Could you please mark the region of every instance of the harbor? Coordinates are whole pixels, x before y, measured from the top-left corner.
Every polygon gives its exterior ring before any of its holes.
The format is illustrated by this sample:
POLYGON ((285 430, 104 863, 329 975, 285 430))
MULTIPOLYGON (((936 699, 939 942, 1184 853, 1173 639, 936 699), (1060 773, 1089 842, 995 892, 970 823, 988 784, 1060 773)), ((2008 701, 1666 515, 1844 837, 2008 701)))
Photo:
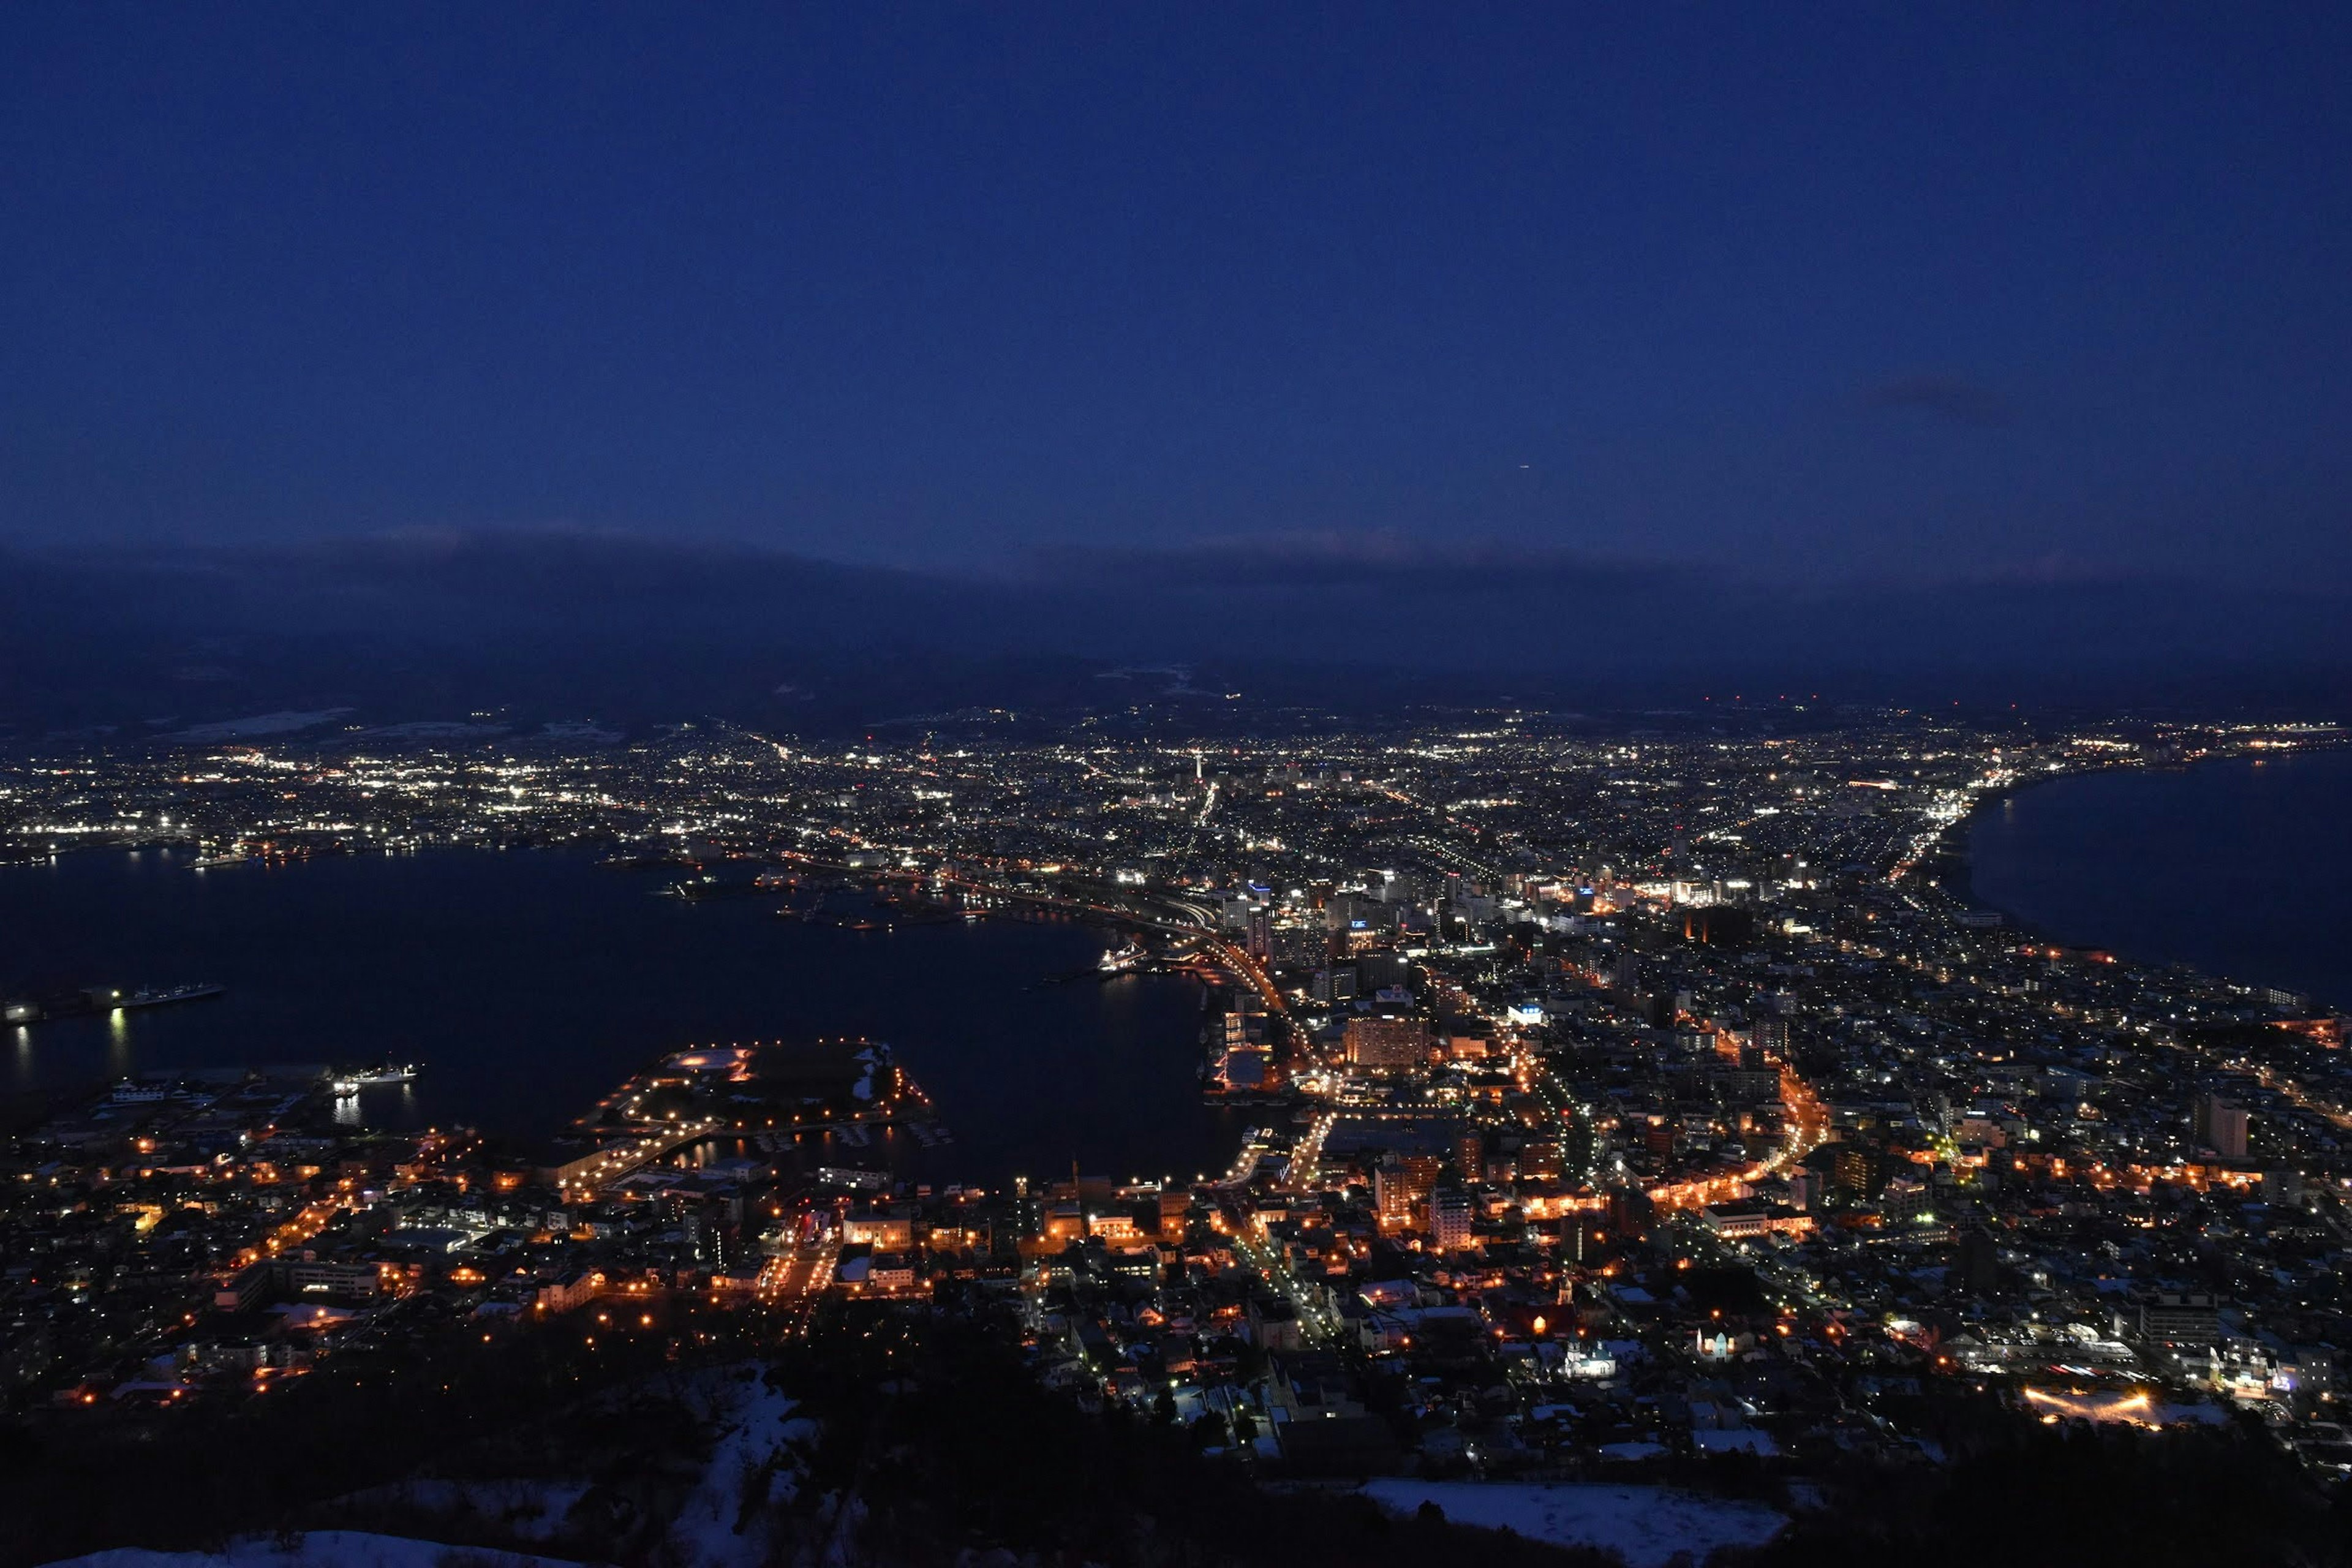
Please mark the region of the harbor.
POLYGON ((223 995, 226 988, 223 984, 202 982, 164 987, 144 986, 129 990, 109 986, 52 988, 10 995, 0 1001, 0 1022, 21 1026, 58 1019, 142 1010, 211 999, 223 995))
POLYGON ((694 1041, 866 1037, 889 1041, 934 1100, 954 1145, 932 1150, 911 1130, 871 1128, 872 1145, 805 1140, 811 1159, 851 1169, 898 1163, 982 1183, 1083 1162, 1185 1173, 1223 1165, 1237 1136, 1228 1112, 1202 1104, 1199 1089, 1203 981, 1159 962, 1103 979, 1102 955, 1125 944, 1098 917, 1029 900, 928 898, 955 912, 937 920, 866 869, 796 868, 760 896, 701 901, 651 896, 688 872, 674 861, 601 867, 604 850, 445 851, 316 858, 255 875, 191 876, 188 850, 90 851, 0 871, 0 921, 26 935, 9 963, 29 973, 206 976, 224 989, 205 1003, 10 1023, 0 1038, 0 1096, 58 1094, 158 1071, 311 1063, 416 1065, 414 1081, 360 1085, 348 1109, 372 1127, 480 1126, 547 1140, 659 1051, 694 1041), (777 919, 787 899, 821 918, 777 919))

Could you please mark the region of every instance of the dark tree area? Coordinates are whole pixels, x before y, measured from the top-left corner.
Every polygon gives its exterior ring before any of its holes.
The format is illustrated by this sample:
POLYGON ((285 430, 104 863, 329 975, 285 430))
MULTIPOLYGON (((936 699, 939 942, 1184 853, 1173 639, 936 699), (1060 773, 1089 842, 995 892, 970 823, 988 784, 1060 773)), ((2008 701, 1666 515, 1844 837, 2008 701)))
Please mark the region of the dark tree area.
MULTIPOLYGON (((698 1473, 711 1437, 677 1392, 698 1368, 761 1363, 822 1435, 776 1462, 807 1469, 772 1503, 765 1474, 744 1479, 744 1514, 766 1513, 778 1550, 883 1568, 948 1562, 970 1547, 1115 1568, 1292 1568, 1300 1563, 1599 1566, 1615 1559, 1452 1523, 1435 1510, 1392 1518, 1338 1484, 1272 1482, 1202 1450, 1227 1435, 1213 1418, 1186 1426, 1147 1412, 1096 1415, 1038 1384, 1008 1334, 985 1323, 856 1304, 821 1311, 806 1337, 776 1349, 772 1325, 713 1312, 684 1334, 626 1335, 584 1319, 493 1335, 460 1325, 394 1351, 345 1353, 286 1391, 186 1410, 38 1412, 0 1426, 0 1568, 18 1568, 109 1546, 203 1547, 234 1534, 334 1525, 399 1531, 399 1516, 369 1517, 329 1501, 409 1475, 566 1478, 590 1486, 551 1552, 627 1564, 667 1564, 664 1523, 698 1473)), ((2352 1568, 2352 1511, 2345 1489, 2323 1489, 2254 1425, 2167 1432, 2042 1426, 1981 1398, 1953 1398, 1918 1413, 1954 1462, 1945 1467, 1857 1464, 1823 1480, 1826 1503, 1761 1551, 1721 1553, 1716 1568, 1980 1568, 1985 1561, 2200 1568, 2238 1563, 2352 1568)), ((446 1521, 426 1534, 458 1544, 498 1544, 496 1531, 452 1534, 446 1521)))
MULTIPOLYGON (((18 1568, 110 1546, 196 1549, 237 1534, 302 1524, 327 1500, 415 1473, 576 1474, 602 1481, 627 1513, 626 1492, 704 1440, 660 1390, 686 1366, 667 1335, 594 1332, 595 1323, 569 1321, 491 1334, 457 1323, 394 1349, 341 1353, 281 1391, 170 1410, 37 1411, 0 1424, 0 1568, 18 1568), (646 1455, 660 1462, 631 1469, 646 1455)), ((743 1350, 712 1335, 698 1359, 742 1358, 743 1350)))
POLYGON ((1947 1468, 1862 1469, 1834 1479, 1827 1510, 1804 1516, 1769 1548, 1740 1560, 1744 1568, 1980 1568, 1988 1561, 2033 1564, 2130 1564, 2134 1568, 2205 1568, 2241 1563, 2297 1568, 2338 1568, 2352 1562, 2352 1492, 2323 1490, 2253 1425, 2150 1432, 2126 1426, 2046 1426, 2022 1419, 1983 1419, 1964 1455, 1947 1468))
POLYGON ((1421 1568, 1465 1563, 1555 1568, 1616 1563, 1614 1555, 1550 1547, 1509 1534, 1449 1524, 1435 1511, 1398 1519, 1344 1491, 1265 1489, 1232 1465, 1201 1455, 1192 1432, 1144 1415, 1088 1415, 1067 1398, 1042 1388, 1000 1337, 957 1321, 925 1325, 877 1314, 846 1313, 826 1324, 778 1370, 785 1384, 824 1426, 811 1493, 854 1488, 867 1510, 857 1544, 865 1562, 894 1565, 949 1562, 961 1548, 1003 1546, 1052 1562, 1102 1563, 1107 1568, 1296 1568, 1304 1563, 1421 1568))

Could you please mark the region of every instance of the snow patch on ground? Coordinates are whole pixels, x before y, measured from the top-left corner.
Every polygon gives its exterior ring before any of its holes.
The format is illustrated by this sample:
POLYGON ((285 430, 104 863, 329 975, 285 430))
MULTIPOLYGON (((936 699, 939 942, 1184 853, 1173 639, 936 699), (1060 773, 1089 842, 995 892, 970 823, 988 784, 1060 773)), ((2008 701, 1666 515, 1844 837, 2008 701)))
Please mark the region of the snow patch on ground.
MULTIPOLYGON (((787 1445, 816 1437, 816 1422, 793 1416, 793 1401, 769 1386, 758 1368, 739 1366, 709 1371, 691 1380, 683 1395, 712 1437, 710 1458, 667 1528, 670 1560, 697 1568, 759 1568, 777 1559, 764 1515, 772 1505, 791 1500, 805 1476, 787 1445)), ((575 1568, 568 1560, 358 1531, 320 1531, 287 1538, 261 1535, 240 1538, 217 1553, 118 1549, 76 1558, 50 1568, 575 1568)), ((575 1480, 416 1479, 355 1493, 341 1501, 389 1508, 413 1528, 434 1529, 425 1518, 466 1516, 499 1526, 509 1538, 536 1542, 555 1538, 589 1488, 575 1480)))
POLYGON ((352 1494, 339 1500, 341 1504, 390 1509, 398 1521, 425 1519, 446 1520, 455 1515, 468 1514, 494 1523, 514 1539, 537 1542, 551 1540, 563 1529, 567 1515, 589 1490, 585 1482, 520 1479, 414 1479, 352 1494))
MULTIPOLYGON (((739 1532, 736 1525, 743 1511, 745 1478, 775 1458, 787 1442, 815 1436, 815 1422, 793 1418, 793 1401, 769 1386, 756 1370, 737 1370, 706 1380, 693 1393, 696 1405, 717 1436, 700 1481, 680 1508, 670 1527, 670 1542, 682 1559, 703 1568, 759 1568, 772 1559, 764 1524, 755 1516, 750 1527, 739 1532)), ((793 1474, 772 1479, 762 1502, 796 1484, 796 1469, 787 1458, 781 1468, 793 1474)))
POLYGON ((1451 1522, 1487 1528, 1508 1528, 1524 1537, 1559 1544, 1600 1547, 1617 1550, 1631 1568, 1662 1568, 1679 1552, 1699 1560, 1721 1546, 1759 1546, 1776 1536, 1787 1521, 1783 1515, 1760 1504, 1716 1500, 1664 1488, 1591 1484, 1532 1485, 1437 1482, 1387 1478, 1366 1483, 1362 1492, 1389 1511, 1411 1515, 1425 1501, 1434 1501, 1451 1522))
POLYGON ((326 1531, 299 1535, 283 1546, 273 1537, 247 1538, 230 1542, 222 1552, 171 1552, 135 1549, 113 1549, 51 1564, 48 1568, 577 1568, 566 1560, 356 1531, 326 1531))

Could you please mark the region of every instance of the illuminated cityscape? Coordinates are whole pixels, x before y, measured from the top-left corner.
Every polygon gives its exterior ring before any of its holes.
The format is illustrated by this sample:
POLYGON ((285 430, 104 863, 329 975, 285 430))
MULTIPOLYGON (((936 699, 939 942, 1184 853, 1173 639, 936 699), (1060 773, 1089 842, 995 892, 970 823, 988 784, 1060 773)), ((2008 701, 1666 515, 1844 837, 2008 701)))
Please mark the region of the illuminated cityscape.
MULTIPOLYGON (((274 877, 317 858, 566 848, 684 899, 740 898, 845 929, 1073 920, 1100 932, 1099 986, 1172 972, 1201 987, 1199 1092, 1251 1128, 1225 1168, 1192 1178, 1034 1166, 1006 1182, 909 1175, 891 1150, 953 1173, 952 1117, 919 1087, 924 1064, 877 1040, 648 1041, 646 1068, 536 1145, 486 1126, 401 1131, 363 1123, 359 1068, 140 1073, 19 1122, 8 1146, 0 1359, 12 1403, 91 1420, 289 1396, 311 1380, 449 1341, 542 1337, 693 1360, 771 1352, 867 1311, 984 1325, 1057 1397, 1181 1429, 1220 1462, 1284 1479, 1417 1477, 1425 1484, 1680 1479, 1718 1460, 1791 1483, 1856 1461, 1933 1461, 1954 1399, 2052 1423, 2254 1422, 2315 1477, 2352 1472, 2337 1410, 2334 1249, 2352 1182, 2340 1141, 2352 1118, 2341 1021, 2296 996, 2047 942, 1969 900, 1959 829, 1979 806, 2042 777, 2327 749, 2332 727, 2265 724, 2056 728, 1891 710, 1816 715, 1793 701, 1736 727, 1698 711, 1601 735, 1538 712, 1475 711, 1374 733, 1334 726, 1244 741, 993 740, 988 713, 889 741, 810 746, 707 722, 645 736, 311 725, 297 737, 29 758, 5 773, 6 842, 17 858, 169 850, 173 877, 274 877)), ((9 997, 20 1052, 57 1018, 119 1005, 121 990, 9 997)), ((1729 1499, 1691 1528, 1754 1545, 1783 1514, 1729 1499)))
POLYGON ((11 6, 0 80, 0 1568, 2352 1568, 2352 6, 1297 5, 15 5, 11 6))

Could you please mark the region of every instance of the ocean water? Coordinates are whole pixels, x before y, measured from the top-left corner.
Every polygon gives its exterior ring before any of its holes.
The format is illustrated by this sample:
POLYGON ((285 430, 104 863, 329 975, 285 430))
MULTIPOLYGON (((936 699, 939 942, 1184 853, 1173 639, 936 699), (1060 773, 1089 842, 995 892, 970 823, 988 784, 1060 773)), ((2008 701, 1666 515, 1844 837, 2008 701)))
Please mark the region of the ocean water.
POLYGON ((602 869, 586 852, 450 850, 196 871, 183 852, 69 854, 53 864, 0 868, 0 984, 141 986, 214 980, 229 987, 218 1000, 0 1029, 0 1090, 68 1086, 167 1068, 416 1060, 425 1070, 414 1085, 365 1091, 365 1119, 382 1125, 469 1124, 528 1138, 556 1131, 656 1054, 697 1044, 859 1036, 891 1043, 955 1140, 911 1163, 924 1175, 986 1183, 1083 1168, 1120 1177, 1213 1172, 1232 1159, 1242 1121, 1202 1103, 1196 1081, 1203 990, 1188 977, 1150 975, 1050 983, 1091 966, 1111 939, 1086 926, 988 920, 862 932, 778 918, 764 896, 693 902, 656 896, 669 874, 602 869))
POLYGON ((2145 963, 2183 962, 2237 981, 2288 988, 2336 1010, 2352 1009, 2352 749, 2209 763, 2183 770, 2136 770, 2074 776, 2029 787, 1982 811, 1969 829, 1975 896, 2057 940, 2107 949, 2145 963))

